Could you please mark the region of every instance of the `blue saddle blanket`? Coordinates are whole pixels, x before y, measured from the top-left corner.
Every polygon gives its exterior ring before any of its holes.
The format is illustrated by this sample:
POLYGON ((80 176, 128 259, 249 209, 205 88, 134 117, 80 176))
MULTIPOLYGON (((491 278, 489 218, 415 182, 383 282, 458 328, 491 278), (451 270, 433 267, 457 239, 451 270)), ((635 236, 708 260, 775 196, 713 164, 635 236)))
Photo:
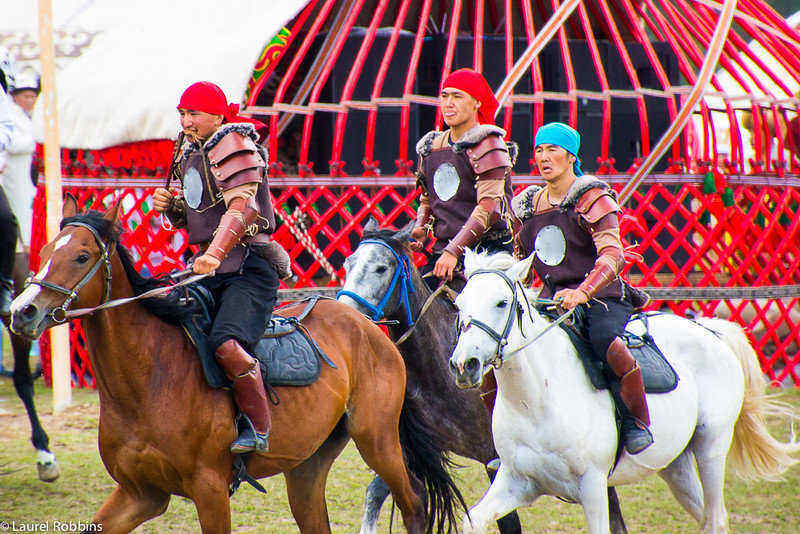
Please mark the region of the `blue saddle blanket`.
MULTIPOLYGON (((632 316, 628 322, 641 321, 645 328, 645 334, 637 335, 626 331, 624 338, 631 353, 637 361, 641 370, 646 393, 665 393, 676 389, 679 378, 677 374, 665 357, 649 333, 649 327, 647 319, 652 314, 640 313, 632 316)), ((594 388, 598 390, 608 389, 611 385, 608 377, 615 377, 613 373, 602 360, 596 357, 590 344, 582 334, 583 326, 579 317, 576 322, 569 325, 565 322, 560 325, 569 336, 578 353, 584 367, 594 388)))
MULTIPOLYGON (((313 299, 299 317, 288 317, 274 316, 269 322, 263 336, 255 348, 252 355, 259 361, 264 382, 274 386, 303 386, 315 383, 321 373, 321 360, 336 369, 336 366, 319 347, 300 321, 311 310, 318 299, 313 299)), ((205 288, 198 285, 192 284, 186 287, 188 304, 196 308, 190 320, 182 322, 184 330, 197 348, 208 384, 214 388, 229 387, 231 383, 223 372, 207 342, 207 334, 212 322, 213 298, 205 288)))

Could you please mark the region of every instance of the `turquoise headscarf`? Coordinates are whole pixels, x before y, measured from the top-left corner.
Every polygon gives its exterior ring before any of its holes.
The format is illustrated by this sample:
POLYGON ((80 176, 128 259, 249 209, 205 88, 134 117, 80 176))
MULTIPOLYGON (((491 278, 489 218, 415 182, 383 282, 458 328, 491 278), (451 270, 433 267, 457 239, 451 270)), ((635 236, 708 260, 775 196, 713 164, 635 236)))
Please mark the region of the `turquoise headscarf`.
POLYGON ((578 154, 580 147, 580 135, 576 130, 565 124, 560 122, 551 122, 539 128, 535 136, 534 147, 544 144, 550 144, 559 146, 563 148, 568 152, 576 157, 573 167, 574 172, 576 176, 582 176, 583 173, 580 167, 580 161, 578 154))

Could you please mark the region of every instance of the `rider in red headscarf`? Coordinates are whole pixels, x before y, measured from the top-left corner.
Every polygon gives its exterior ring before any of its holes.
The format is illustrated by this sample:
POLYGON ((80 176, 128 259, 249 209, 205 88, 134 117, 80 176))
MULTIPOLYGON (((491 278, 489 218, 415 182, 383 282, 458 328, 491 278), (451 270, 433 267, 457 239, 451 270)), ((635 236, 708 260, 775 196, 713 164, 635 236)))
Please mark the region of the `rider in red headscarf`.
POLYGON ((165 214, 176 227, 186 227, 189 243, 199 245, 200 249, 191 266, 195 273, 212 275, 200 281, 215 296, 218 310, 209 335, 209 342, 222 368, 231 382, 235 400, 248 425, 240 425, 240 434, 231 446, 231 452, 238 453, 267 450, 270 419, 266 393, 258 363, 250 354, 263 333, 276 301, 280 264, 265 251, 274 251, 277 243, 271 242, 269 235, 275 231, 275 218, 268 187, 266 167, 267 158, 266 149, 258 143, 258 131, 264 124, 238 116, 238 105, 229 105, 222 89, 210 82, 197 82, 185 90, 178 105, 182 129, 169 176, 180 181, 182 188, 178 193, 160 187, 154 191, 154 209, 165 214))

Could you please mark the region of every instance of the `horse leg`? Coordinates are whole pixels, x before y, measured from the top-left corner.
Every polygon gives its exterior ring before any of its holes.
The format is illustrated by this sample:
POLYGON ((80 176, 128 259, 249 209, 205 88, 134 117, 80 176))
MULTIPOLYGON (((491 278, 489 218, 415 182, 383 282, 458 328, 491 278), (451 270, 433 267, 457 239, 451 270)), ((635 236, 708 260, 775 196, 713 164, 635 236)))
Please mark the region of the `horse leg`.
MULTIPOLYGON (((390 429, 397 428, 397 413, 392 418, 389 413, 384 416, 375 416, 362 424, 354 410, 348 418, 348 430, 366 464, 380 476, 389 488, 401 512, 406 529, 411 534, 420 534, 425 531, 425 513, 421 499, 413 490, 408 472, 405 465, 401 446, 397 432, 390 429), (389 429, 383 428, 392 420, 395 424, 389 429)), ((386 407, 392 404, 386 403, 386 407)))
POLYGON ((725 533, 729 532, 728 519, 723 497, 725 470, 726 454, 732 435, 732 430, 725 436, 714 436, 714 439, 706 439, 696 434, 692 446, 697 462, 698 470, 703 492, 703 523, 702 532, 712 534, 725 533))
POLYGON ((485 494, 478 503, 469 510, 469 514, 463 518, 463 534, 482 533, 487 532, 492 522, 494 522, 520 507, 532 504, 541 494, 532 480, 519 479, 513 476, 510 470, 506 465, 502 464, 494 480, 485 494))
POLYGON ((610 529, 612 534, 628 534, 627 528, 624 521, 621 510, 617 493, 615 487, 608 487, 607 495, 608 499, 608 504, 610 523, 610 529))
POLYGON ((607 478, 605 474, 593 468, 589 468, 582 476, 579 483, 579 498, 584 511, 585 518, 587 523, 587 532, 590 534, 604 534, 610 532, 609 521, 607 483, 607 478))
POLYGON ((290 508, 301 533, 312 533, 327 534, 331 533, 325 498, 325 490, 328 473, 334 461, 342 451, 349 440, 344 424, 340 423, 333 432, 314 454, 289 472, 285 473, 285 477, 290 508))
MULTIPOLYGON (((500 534, 522 534, 522 529, 521 524, 517 512, 513 512, 498 519, 497 524, 500 534)), ((490 468, 487 463, 486 470, 490 483, 493 482, 497 474, 497 468, 490 468)))
POLYGON ((32 429, 32 435, 31 440, 37 451, 37 469, 40 480, 47 482, 55 481, 59 477, 60 471, 55 457, 49 449, 49 439, 39 420, 34 401, 33 379, 29 364, 29 356, 31 343, 18 336, 11 334, 11 340, 14 356, 14 366, 13 381, 15 389, 26 409, 32 429))
POLYGON ((703 521, 703 490, 701 486, 692 451, 688 447, 663 470, 659 472, 659 476, 665 481, 678 502, 699 523, 703 521))
POLYGON ((389 488, 380 476, 376 476, 368 486, 365 497, 364 512, 362 519, 360 534, 376 534, 380 510, 390 492, 389 488))
POLYGON ((228 488, 228 480, 222 473, 229 473, 230 465, 225 469, 206 469, 193 475, 193 487, 190 497, 195 505, 202 534, 230 534, 231 528, 230 498, 228 488))
MULTIPOLYGON (((118 485, 94 517, 92 523, 101 527, 104 534, 113 533, 128 533, 145 521, 162 514, 167 508, 170 498, 168 494, 161 492, 151 492, 147 494, 134 495, 118 485)), ((97 531, 89 528, 84 532, 93 532, 97 531)))

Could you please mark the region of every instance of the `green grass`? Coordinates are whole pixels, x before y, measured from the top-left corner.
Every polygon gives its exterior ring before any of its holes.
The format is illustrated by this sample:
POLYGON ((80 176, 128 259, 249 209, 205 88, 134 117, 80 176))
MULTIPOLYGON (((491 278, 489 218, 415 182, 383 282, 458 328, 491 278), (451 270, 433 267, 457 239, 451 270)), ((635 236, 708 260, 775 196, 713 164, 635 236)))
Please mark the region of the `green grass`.
MULTIPOLYGON (((73 406, 60 416, 53 416, 51 393, 39 379, 36 384, 36 399, 44 425, 51 438, 51 446, 63 468, 61 478, 51 485, 38 481, 35 466, 35 453, 29 442, 29 427, 22 405, 17 399, 10 379, 0 377, 0 520, 33 521, 89 521, 114 487, 97 453, 98 400, 95 391, 73 390, 73 406)), ((797 533, 800 525, 800 467, 795 466, 787 474, 783 482, 762 482, 746 484, 731 476, 726 486, 726 499, 733 531, 741 533, 797 533)), ((619 489, 623 510, 630 532, 665 533, 698 532, 696 524, 678 505, 660 478, 652 477, 645 482, 619 489)), ((351 442, 336 462, 328 480, 327 499, 333 532, 358 532, 364 491, 372 476, 351 442)), ((286 499, 283 477, 262 480, 269 494, 265 496, 245 485, 232 499, 233 532, 297 533, 286 499)), ((582 508, 547 497, 537 501, 533 507, 520 511, 525 532, 569 533, 585 531, 582 508)), ((200 531, 192 502, 174 496, 166 513, 140 527, 135 532, 157 533, 191 533, 200 531)), ((487 487, 481 466, 469 460, 456 458, 464 467, 456 472, 457 481, 469 505, 476 503, 487 487)), ((787 391, 786 400, 800 408, 800 389, 787 391)), ((381 532, 388 532, 390 506, 385 506, 381 519, 381 532)), ((773 426, 774 433, 784 439, 788 439, 788 429, 784 426, 773 426)), ((402 532, 399 513, 395 517, 394 532, 402 532)))

